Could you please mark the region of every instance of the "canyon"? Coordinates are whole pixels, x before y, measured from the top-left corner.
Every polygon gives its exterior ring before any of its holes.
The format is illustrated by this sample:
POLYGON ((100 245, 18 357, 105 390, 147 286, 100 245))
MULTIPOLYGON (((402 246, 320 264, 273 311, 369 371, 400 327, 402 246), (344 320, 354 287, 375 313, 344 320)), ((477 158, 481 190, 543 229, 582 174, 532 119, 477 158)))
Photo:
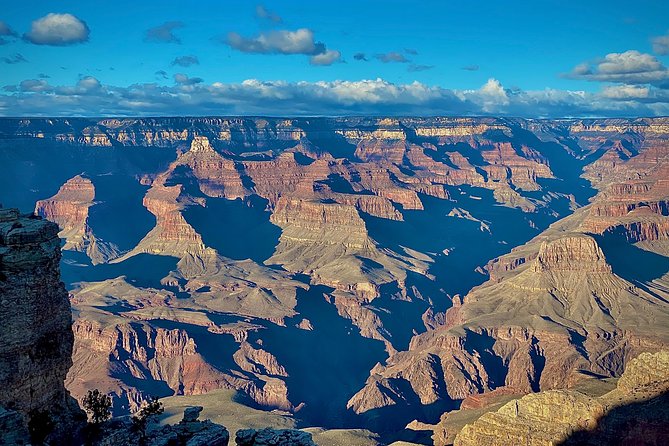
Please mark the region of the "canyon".
MULTIPOLYGON (((642 361, 669 348, 669 118, 543 120, 500 118, 230 118, 52 119, 0 119, 0 203, 45 218, 20 217, 29 224, 0 233, 3 244, 41 224, 48 235, 28 241, 56 249, 61 238, 62 255, 44 261, 60 264, 65 289, 52 274, 37 282, 54 295, 52 306, 70 296, 73 338, 57 342, 63 362, 53 369, 76 400, 95 387, 112 396, 115 415, 133 413, 149 398, 203 398, 229 390, 243 406, 292 418, 297 426, 341 431, 377 445, 360 431, 372 431, 380 444, 401 440, 422 444, 484 444, 485 431, 504 424, 518 407, 559 406, 566 397, 576 408, 593 404, 593 428, 611 403, 574 392, 587 375, 617 381, 620 393, 642 361), (459 434, 443 425, 470 407, 482 416, 459 434)), ((19 215, 3 208, 0 227, 12 228, 19 215)), ((61 308, 55 311, 64 327, 71 321, 61 308)), ((0 257, 3 270, 13 258, 2 251, 0 257)), ((65 392, 52 397, 66 404, 65 392)))

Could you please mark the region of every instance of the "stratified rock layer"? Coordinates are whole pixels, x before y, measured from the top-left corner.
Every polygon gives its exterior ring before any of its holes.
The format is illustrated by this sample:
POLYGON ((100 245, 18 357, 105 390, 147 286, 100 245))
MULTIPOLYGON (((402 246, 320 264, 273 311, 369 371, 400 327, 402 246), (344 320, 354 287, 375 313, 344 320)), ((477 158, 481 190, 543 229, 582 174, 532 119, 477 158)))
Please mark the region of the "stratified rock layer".
POLYGON ((515 444, 534 446, 565 444, 609 445, 626 444, 665 445, 669 439, 669 371, 669 351, 662 351, 654 354, 644 353, 631 361, 618 383, 617 389, 595 399, 577 391, 556 390, 531 394, 508 403, 497 411, 485 414, 472 424, 465 426, 455 439, 455 446, 491 446, 515 444))
POLYGON ((38 411, 44 411, 57 421, 57 435, 66 434, 68 419, 80 412, 64 386, 65 376, 72 363, 73 334, 71 329, 72 319, 68 296, 59 275, 60 245, 57 226, 40 218, 20 216, 16 209, 0 209, 0 318, 2 325, 0 332, 0 406, 16 411, 29 418, 38 411))

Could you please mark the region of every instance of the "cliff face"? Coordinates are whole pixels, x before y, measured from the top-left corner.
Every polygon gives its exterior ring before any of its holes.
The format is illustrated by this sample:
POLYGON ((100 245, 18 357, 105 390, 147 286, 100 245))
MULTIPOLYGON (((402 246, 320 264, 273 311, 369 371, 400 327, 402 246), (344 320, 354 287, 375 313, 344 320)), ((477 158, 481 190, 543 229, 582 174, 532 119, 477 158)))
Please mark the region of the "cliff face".
POLYGON ((57 194, 50 198, 38 201, 35 207, 35 214, 58 224, 60 229, 59 236, 66 241, 62 249, 85 252, 94 264, 104 263, 117 256, 117 247, 98 239, 94 234, 88 222, 89 216, 89 208, 94 204, 95 194, 95 187, 90 179, 81 175, 77 175, 64 183, 60 188, 57 194))
POLYGON ((73 334, 71 329, 72 319, 68 296, 59 274, 60 244, 57 225, 38 218, 20 216, 17 209, 0 209, 0 317, 3 325, 0 331, 0 406, 21 413, 28 421, 37 411, 46 411, 57 423, 57 435, 66 435, 68 422, 80 412, 76 403, 70 396, 64 385, 65 376, 72 363, 73 334))
POLYGON ((511 444, 537 445, 558 444, 570 445, 582 444, 595 445, 634 444, 640 441, 648 445, 663 445, 669 440, 669 374, 669 352, 663 351, 653 354, 645 353, 630 361, 615 390, 597 397, 592 397, 578 391, 557 390, 537 393, 510 402, 495 412, 486 413, 473 423, 465 426, 455 439, 455 446, 481 446, 511 444))

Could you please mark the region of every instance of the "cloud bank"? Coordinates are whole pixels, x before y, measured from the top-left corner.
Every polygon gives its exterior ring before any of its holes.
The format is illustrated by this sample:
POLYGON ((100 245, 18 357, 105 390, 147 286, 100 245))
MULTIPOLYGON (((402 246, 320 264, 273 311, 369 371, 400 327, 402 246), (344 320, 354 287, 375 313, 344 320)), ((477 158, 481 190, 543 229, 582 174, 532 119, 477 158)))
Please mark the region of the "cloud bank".
POLYGON ((180 73, 174 76, 175 85, 167 86, 151 83, 122 86, 103 85, 94 77, 83 77, 71 86, 52 86, 44 79, 29 79, 18 84, 5 86, 0 98, 0 116, 102 116, 227 115, 281 115, 285 116, 330 115, 484 115, 538 117, 601 116, 642 116, 669 115, 669 92, 658 88, 635 86, 607 88, 598 93, 547 89, 534 91, 508 90, 497 80, 491 79, 478 89, 468 90, 455 90, 419 83, 395 84, 382 79, 353 81, 301 82, 247 80, 240 83, 206 83, 200 78, 192 78, 180 73))

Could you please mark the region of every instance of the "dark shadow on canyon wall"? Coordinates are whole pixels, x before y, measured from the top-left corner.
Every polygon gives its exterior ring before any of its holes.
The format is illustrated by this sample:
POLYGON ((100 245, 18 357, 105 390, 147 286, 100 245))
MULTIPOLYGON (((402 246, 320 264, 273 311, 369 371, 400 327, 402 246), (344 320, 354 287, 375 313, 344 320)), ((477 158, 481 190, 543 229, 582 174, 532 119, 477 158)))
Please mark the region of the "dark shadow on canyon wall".
POLYGON ((88 223, 92 230, 94 235, 105 241, 113 243, 122 251, 128 251, 137 245, 140 241, 156 224, 156 218, 143 205, 143 199, 148 188, 139 183, 136 179, 129 176, 108 174, 91 177, 95 190, 95 204, 89 208, 89 214, 88 223))
POLYGON ((332 288, 320 285, 313 285, 307 290, 298 290, 296 309, 299 315, 286 321, 286 326, 270 325, 264 330, 249 334, 249 342, 258 342, 275 355, 280 364, 284 366, 288 374, 286 381, 289 390, 288 397, 293 405, 303 404, 296 416, 310 425, 332 428, 341 427, 350 427, 350 423, 355 421, 353 414, 345 410, 347 401, 363 386, 373 366, 385 358, 383 342, 360 336, 359 329, 348 320, 339 315, 335 306, 325 299, 331 299, 332 288), (299 329, 295 326, 305 319, 309 320, 314 330, 299 329))
POLYGON ((0 202, 6 207, 16 207, 27 211, 34 210, 36 200, 52 197, 66 181, 78 174, 85 173, 92 177, 111 173, 132 178, 165 170, 170 162, 176 158, 176 150, 157 147, 124 147, 120 146, 100 148, 45 141, 36 138, 28 139, 0 139, 0 202))
POLYGON ((664 392, 658 396, 617 407, 611 410, 598 421, 596 429, 576 431, 565 441, 559 445, 564 446, 590 445, 595 446, 664 446, 669 445, 669 392, 664 392))
POLYGON ((624 231, 617 231, 612 233, 607 233, 604 235, 594 235, 614 273, 635 284, 649 282, 661 277, 669 271, 669 258, 665 256, 640 248, 630 243, 625 237, 624 231))
POLYGON ((183 213, 184 217, 202 237, 205 245, 214 248, 223 256, 237 260, 250 259, 261 264, 273 255, 281 234, 281 229, 269 221, 270 214, 267 210, 267 201, 257 195, 253 195, 244 200, 240 199, 230 200, 223 198, 207 198, 206 206, 189 206, 183 213))
POLYGON ((61 265, 61 276, 68 289, 73 289, 77 282, 97 282, 124 276, 127 282, 137 287, 164 288, 159 281, 168 275, 171 271, 175 270, 179 259, 169 256, 163 256, 148 254, 138 254, 119 263, 100 264, 93 266, 84 252, 63 251, 61 265))

